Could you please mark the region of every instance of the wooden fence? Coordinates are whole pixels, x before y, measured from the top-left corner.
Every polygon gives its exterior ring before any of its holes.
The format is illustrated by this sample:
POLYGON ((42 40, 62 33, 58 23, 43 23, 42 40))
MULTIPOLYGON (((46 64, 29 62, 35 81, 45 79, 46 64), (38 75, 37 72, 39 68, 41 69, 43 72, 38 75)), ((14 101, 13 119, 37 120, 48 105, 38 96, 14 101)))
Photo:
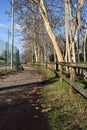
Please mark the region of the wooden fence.
POLYGON ((70 92, 73 93, 76 91, 80 93, 80 94, 86 98, 87 98, 87 89, 85 89, 82 87, 78 85, 77 85, 75 81, 77 80, 77 77, 79 77, 83 78, 83 74, 82 74, 84 70, 86 73, 87 67, 87 63, 63 63, 65 62, 57 63, 51 62, 48 62, 44 63, 39 63, 37 64, 45 67, 55 72, 56 76, 58 77, 59 75, 61 83, 63 79, 64 80, 69 84, 70 84, 70 92))

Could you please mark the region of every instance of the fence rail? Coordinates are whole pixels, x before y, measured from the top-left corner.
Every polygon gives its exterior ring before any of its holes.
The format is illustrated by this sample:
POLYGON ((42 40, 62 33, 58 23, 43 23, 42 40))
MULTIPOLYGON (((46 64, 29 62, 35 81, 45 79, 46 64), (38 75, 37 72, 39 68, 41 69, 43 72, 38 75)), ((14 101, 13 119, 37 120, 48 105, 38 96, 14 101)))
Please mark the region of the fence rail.
POLYGON ((60 77, 60 81, 65 80, 69 85, 70 83, 70 88, 71 92, 75 93, 74 92, 74 91, 78 91, 80 94, 86 98, 87 98, 87 90, 78 85, 77 85, 75 81, 77 80, 77 75, 80 76, 82 76, 82 71, 85 70, 86 72, 87 68, 87 63, 64 63, 66 62, 57 63, 51 62, 53 63, 49 62, 45 62, 47 63, 36 63, 36 65, 40 65, 52 70, 53 71, 55 72, 56 76, 59 76, 60 77), (68 75, 68 79, 67 76, 66 75, 68 75))

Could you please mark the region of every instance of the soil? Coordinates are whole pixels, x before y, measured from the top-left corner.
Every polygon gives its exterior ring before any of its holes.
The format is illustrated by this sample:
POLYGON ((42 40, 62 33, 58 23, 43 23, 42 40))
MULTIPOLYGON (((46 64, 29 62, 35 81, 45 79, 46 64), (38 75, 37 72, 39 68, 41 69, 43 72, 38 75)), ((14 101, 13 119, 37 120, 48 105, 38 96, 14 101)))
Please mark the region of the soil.
POLYGON ((42 95, 43 82, 46 80, 46 76, 41 72, 31 67, 25 67, 24 70, 25 71, 17 72, 16 73, 1 77, 0 80, 0 130, 51 130, 48 124, 46 114, 43 110, 43 108, 40 102, 40 99, 42 95))

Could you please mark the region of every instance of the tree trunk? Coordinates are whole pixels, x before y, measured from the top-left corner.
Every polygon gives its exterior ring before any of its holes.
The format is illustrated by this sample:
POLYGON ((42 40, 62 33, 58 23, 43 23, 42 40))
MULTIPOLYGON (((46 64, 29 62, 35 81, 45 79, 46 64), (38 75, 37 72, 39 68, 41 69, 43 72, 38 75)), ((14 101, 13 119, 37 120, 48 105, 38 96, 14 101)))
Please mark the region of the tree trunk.
POLYGON ((74 37, 76 29, 76 24, 74 24, 76 19, 73 18, 72 14, 72 10, 70 0, 69 1, 69 14, 70 20, 69 18, 70 24, 69 25, 70 39, 71 50, 72 58, 72 62, 76 62, 75 50, 75 46, 74 37))
POLYGON ((84 41, 84 61, 85 63, 87 59, 86 58, 86 53, 87 41, 87 29, 86 31, 84 41))
POLYGON ((36 48, 36 34, 35 21, 35 15, 33 2, 31 6, 32 6, 33 13, 32 14, 33 26, 33 44, 35 57, 35 62, 38 62, 38 56, 36 48))
POLYGON ((47 14, 46 9, 44 4, 44 0, 40 0, 40 4, 37 0, 34 0, 34 1, 37 5, 41 15, 44 21, 44 24, 48 33, 49 36, 54 46, 57 56, 59 62, 62 62, 63 60, 63 56, 58 42, 57 41, 56 37, 51 27, 47 14))
POLYGON ((69 39, 69 23, 70 25, 69 20, 69 0, 65 0, 65 26, 66 40, 66 56, 65 61, 67 62, 71 62, 70 48, 69 39))

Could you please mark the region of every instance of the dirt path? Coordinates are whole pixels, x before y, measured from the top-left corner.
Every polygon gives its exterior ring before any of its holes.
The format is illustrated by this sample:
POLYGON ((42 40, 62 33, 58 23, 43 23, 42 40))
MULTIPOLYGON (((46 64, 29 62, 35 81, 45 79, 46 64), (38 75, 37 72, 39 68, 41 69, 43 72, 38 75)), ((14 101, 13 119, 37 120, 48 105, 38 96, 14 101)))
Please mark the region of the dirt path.
POLYGON ((13 75, 6 76, 1 79, 0 80, 0 130, 50 130, 49 126, 48 125, 46 116, 44 112, 43 113, 43 108, 40 102, 41 94, 42 93, 41 88, 43 87, 37 85, 40 84, 45 80, 45 75, 41 72, 37 70, 30 67, 26 67, 24 71, 17 73, 13 75))

